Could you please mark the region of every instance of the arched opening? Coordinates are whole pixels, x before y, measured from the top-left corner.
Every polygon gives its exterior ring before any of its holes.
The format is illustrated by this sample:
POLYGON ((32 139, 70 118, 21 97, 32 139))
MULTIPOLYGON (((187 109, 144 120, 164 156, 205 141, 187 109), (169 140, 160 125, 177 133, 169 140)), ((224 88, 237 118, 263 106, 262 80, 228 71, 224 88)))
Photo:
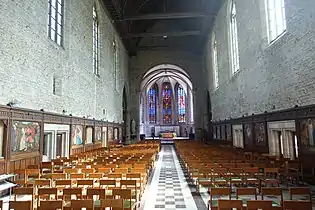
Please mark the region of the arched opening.
POLYGON ((142 78, 140 86, 140 128, 140 134, 144 135, 147 137, 154 137, 158 136, 163 132, 170 131, 175 132, 177 137, 189 137, 189 134, 194 133, 193 100, 193 88, 191 80, 188 74, 181 68, 177 66, 169 64, 162 64, 154 67, 147 71, 142 78))

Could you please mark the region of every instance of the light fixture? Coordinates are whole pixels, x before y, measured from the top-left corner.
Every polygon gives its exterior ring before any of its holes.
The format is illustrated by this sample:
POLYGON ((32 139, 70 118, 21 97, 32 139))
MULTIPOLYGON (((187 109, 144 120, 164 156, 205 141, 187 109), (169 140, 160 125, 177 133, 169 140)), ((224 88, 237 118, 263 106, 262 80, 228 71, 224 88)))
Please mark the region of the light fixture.
POLYGON ((167 39, 168 37, 169 36, 165 35, 164 34, 163 39, 167 39))

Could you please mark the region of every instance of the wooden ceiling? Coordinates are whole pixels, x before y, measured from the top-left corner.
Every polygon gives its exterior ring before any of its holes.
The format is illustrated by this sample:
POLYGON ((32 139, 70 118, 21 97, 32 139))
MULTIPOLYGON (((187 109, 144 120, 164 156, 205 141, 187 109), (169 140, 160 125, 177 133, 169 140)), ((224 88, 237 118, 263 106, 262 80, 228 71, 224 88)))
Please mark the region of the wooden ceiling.
POLYGON ((200 52, 205 40, 205 36, 211 28, 215 17, 223 0, 103 0, 126 47, 129 52, 133 54, 143 50, 187 50, 200 52))

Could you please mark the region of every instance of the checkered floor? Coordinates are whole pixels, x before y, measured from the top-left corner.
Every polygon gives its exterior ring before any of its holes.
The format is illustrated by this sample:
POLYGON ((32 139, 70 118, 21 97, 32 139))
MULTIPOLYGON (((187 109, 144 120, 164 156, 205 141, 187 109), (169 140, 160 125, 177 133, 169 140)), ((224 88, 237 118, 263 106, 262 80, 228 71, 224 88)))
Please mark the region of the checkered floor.
POLYGON ((193 210, 197 210, 194 200, 192 196, 180 165, 176 154, 173 145, 163 145, 160 152, 159 157, 151 183, 145 197, 145 203, 143 207, 144 210, 160 209, 167 210, 186 209, 193 210))

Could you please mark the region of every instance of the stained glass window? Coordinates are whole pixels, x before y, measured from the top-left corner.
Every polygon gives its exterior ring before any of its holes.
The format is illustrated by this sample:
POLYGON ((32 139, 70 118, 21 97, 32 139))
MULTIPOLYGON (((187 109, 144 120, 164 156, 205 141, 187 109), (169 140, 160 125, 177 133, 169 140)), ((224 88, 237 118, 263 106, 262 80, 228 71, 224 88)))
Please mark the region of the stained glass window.
POLYGON ((186 122, 186 116, 185 118, 186 110, 186 99, 184 89, 179 85, 177 89, 177 94, 178 112, 179 122, 182 123, 186 122))
POLYGON ((156 116, 157 100, 157 89, 156 85, 155 85, 151 87, 148 93, 148 111, 149 119, 149 123, 156 123, 156 116))
POLYGON ((162 91, 163 105, 162 115, 163 117, 163 123, 166 124, 171 124, 172 122, 172 91, 170 83, 165 83, 164 82, 162 91))

